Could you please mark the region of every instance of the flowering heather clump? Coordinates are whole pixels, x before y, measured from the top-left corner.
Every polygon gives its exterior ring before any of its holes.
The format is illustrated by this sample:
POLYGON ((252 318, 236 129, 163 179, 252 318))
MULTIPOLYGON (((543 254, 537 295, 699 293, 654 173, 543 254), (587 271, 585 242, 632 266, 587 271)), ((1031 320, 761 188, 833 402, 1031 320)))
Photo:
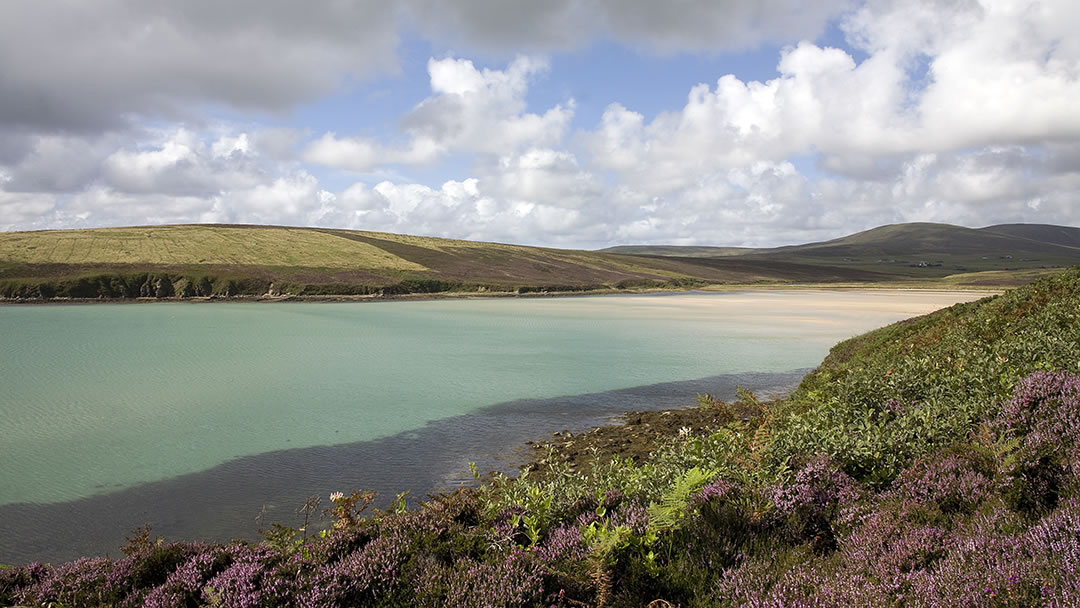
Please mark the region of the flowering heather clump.
POLYGON ((467 606, 475 608, 504 608, 539 605, 543 596, 543 569, 531 554, 515 547, 499 560, 484 562, 469 562, 464 560, 456 565, 457 575, 450 582, 446 602, 446 606, 467 606))
POLYGON ((931 572, 927 572, 911 585, 909 596, 915 605, 944 606, 950 605, 973 606, 1026 606, 1045 605, 1074 606, 1080 595, 1075 594, 1080 573, 1075 566, 1080 553, 1077 503, 1069 503, 1028 530, 1023 530, 1015 515, 1003 509, 998 509, 987 515, 976 517, 956 530, 948 542, 948 553, 931 572), (1064 603, 1046 602, 1054 597, 1070 599, 1064 603))
POLYGON ((946 513, 961 512, 970 512, 992 495, 994 488, 990 466, 971 453, 963 454, 949 454, 943 457, 920 461, 902 472, 894 484, 891 494, 903 500, 909 500, 918 503, 933 503, 946 513))
POLYGON ((201 598, 202 590, 211 577, 219 573, 232 558, 229 549, 224 547, 211 547, 206 550, 193 556, 169 575, 165 582, 148 593, 144 600, 144 608, 181 608, 196 603, 201 598))
POLYGON ((900 606, 931 607, 1080 606, 1080 503, 1072 500, 1030 528, 1009 533, 1020 525, 1015 516, 1003 509, 975 517, 954 531, 899 521, 882 511, 854 536, 841 540, 841 550, 828 559, 797 552, 785 554, 774 551, 754 556, 722 573, 712 591, 714 603, 729 606, 781 607, 900 606))
POLYGON ((1055 512, 1046 517, 1023 534, 1020 546, 1036 568, 1040 569, 1047 579, 1039 590, 1046 605, 1052 607, 1080 606, 1080 499, 1074 497, 1055 512))
POLYGON ((521 530, 520 517, 526 513, 525 507, 519 504, 513 504, 501 510, 496 517, 490 533, 492 544, 507 545, 517 542, 517 537, 521 530))
POLYGON ((272 582, 264 579, 269 566, 279 555, 269 547, 261 546, 233 545, 233 561, 221 572, 212 578, 203 589, 202 598, 205 603, 216 603, 223 608, 256 608, 264 605, 264 582, 268 585, 272 582))
POLYGON ((772 494, 773 501, 779 513, 786 514, 804 510, 816 513, 825 513, 833 510, 840 505, 857 500, 861 495, 860 485, 842 470, 828 457, 820 456, 813 459, 798 472, 790 485, 782 485, 775 488, 772 494))
POLYGON ((119 599, 108 594, 107 586, 108 577, 114 563, 106 558, 96 557, 80 559, 51 568, 46 567, 46 571, 37 570, 37 582, 24 590, 18 600, 23 603, 39 605, 51 602, 75 606, 91 606, 112 603, 119 599))
POLYGON ((583 561, 589 553, 579 526, 561 524, 552 530, 537 551, 537 556, 542 562, 549 563, 563 560, 568 561, 583 561))
POLYGON ((1003 460, 1004 494, 1010 505, 1027 512, 1045 511, 1054 507, 1068 485, 1075 484, 1080 467, 1080 376, 1066 373, 1038 372, 1021 381, 1017 386, 1012 400, 1004 407, 994 426, 1004 444, 1011 447, 1018 442, 1014 452, 1003 460))
POLYGON ((917 522, 905 521, 903 515, 886 509, 877 511, 866 518, 855 532, 840 541, 840 549, 845 569, 863 573, 878 581, 890 593, 904 593, 907 589, 909 580, 921 572, 931 569, 948 551, 949 533, 946 529, 932 525, 921 525, 917 522))
POLYGON ((207 546, 200 543, 147 543, 129 546, 127 557, 113 563, 106 581, 107 595, 125 599, 120 605, 129 606, 143 606, 147 592, 161 585, 183 564, 193 556, 207 550, 207 546))
POLYGON ((1064 372, 1037 372, 1018 382, 1014 390, 1013 397, 1003 408, 999 418, 1003 426, 1020 434, 1029 434, 1037 431, 1039 427, 1048 424, 1056 425, 1065 420, 1073 420, 1080 405, 1080 376, 1064 372))
POLYGON ((400 583, 399 576, 401 567, 409 553, 408 541, 403 533, 395 532, 379 536, 358 550, 335 563, 323 567, 315 576, 306 590, 300 593, 300 603, 305 606, 330 608, 335 606, 356 604, 381 598, 392 593, 400 583))
POLYGON ((829 551, 835 548, 835 543, 832 523, 839 514, 841 509, 857 501, 863 495, 859 483, 839 469, 831 459, 820 456, 813 459, 797 473, 792 483, 774 487, 771 496, 777 515, 787 529, 792 542, 813 541, 816 551, 829 551))
POLYGON ((635 500, 622 503, 611 512, 610 517, 611 526, 623 526, 630 530, 631 533, 638 536, 644 535, 647 530, 649 521, 647 509, 639 502, 635 500))
POLYGON ((892 603, 887 595, 883 594, 875 581, 858 573, 845 572, 838 575, 827 568, 812 562, 798 565, 787 571, 777 583, 767 592, 761 593, 754 590, 748 590, 746 602, 740 605, 749 608, 830 608, 865 606, 869 607, 888 606, 892 603))
POLYGON ((723 479, 718 479, 702 487, 701 491, 691 496, 690 503, 692 505, 698 507, 710 502, 718 502, 728 500, 737 495, 739 490, 739 486, 733 482, 723 479))
POLYGON ((343 588, 353 597, 367 597, 376 598, 390 592, 398 582, 399 570, 409 551, 408 540, 403 533, 392 533, 382 535, 368 543, 365 547, 339 562, 336 574, 342 581, 343 588))

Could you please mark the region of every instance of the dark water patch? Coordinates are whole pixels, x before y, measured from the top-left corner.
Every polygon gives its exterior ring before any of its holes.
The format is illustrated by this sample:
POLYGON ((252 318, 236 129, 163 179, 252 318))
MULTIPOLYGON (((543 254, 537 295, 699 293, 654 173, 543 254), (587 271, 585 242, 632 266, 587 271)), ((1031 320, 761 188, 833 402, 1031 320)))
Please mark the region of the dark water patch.
POLYGON ((482 471, 516 472, 527 456, 520 451, 526 441, 545 439, 558 430, 580 431, 610 422, 612 417, 629 410, 666 409, 693 404, 696 393, 708 392, 725 400, 733 397, 736 385, 748 387, 767 397, 790 392, 809 369, 788 372, 735 374, 548 399, 521 399, 430 423, 423 427, 373 441, 276 451, 237 459, 203 471, 74 501, 50 504, 13 504, 0 506, 0 564, 17 564, 32 561, 63 561, 86 555, 108 554, 118 557, 126 536, 137 526, 151 524, 153 533, 169 540, 225 541, 236 538, 257 539, 260 525, 266 527, 272 522, 298 527, 302 521, 296 510, 312 495, 321 496, 326 507, 329 492, 362 489, 379 492, 378 506, 388 505, 397 492, 408 490, 414 499, 473 483, 467 464, 474 460, 482 471))

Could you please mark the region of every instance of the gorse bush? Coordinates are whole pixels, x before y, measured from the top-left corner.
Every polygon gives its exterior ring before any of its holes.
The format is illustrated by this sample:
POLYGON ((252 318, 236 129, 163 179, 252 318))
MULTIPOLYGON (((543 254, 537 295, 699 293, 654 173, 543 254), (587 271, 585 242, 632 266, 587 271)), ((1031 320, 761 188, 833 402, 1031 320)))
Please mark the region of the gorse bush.
POLYGON ((269 531, 267 543, 218 545, 152 542, 148 534, 136 535, 125 559, 88 558, 55 566, 36 564, 0 570, 0 605, 200 607, 341 606, 641 606, 645 605, 787 607, 1080 606, 1080 271, 1072 270, 1009 293, 888 327, 840 344, 789 400, 769 406, 746 394, 733 405, 702 395, 700 405, 726 414, 705 434, 675 436, 641 463, 613 457, 581 474, 554 457, 545 468, 512 478, 500 476, 480 488, 433 498, 417 508, 361 513, 371 500, 366 493, 332 495, 334 527, 307 538, 280 526, 269 531))

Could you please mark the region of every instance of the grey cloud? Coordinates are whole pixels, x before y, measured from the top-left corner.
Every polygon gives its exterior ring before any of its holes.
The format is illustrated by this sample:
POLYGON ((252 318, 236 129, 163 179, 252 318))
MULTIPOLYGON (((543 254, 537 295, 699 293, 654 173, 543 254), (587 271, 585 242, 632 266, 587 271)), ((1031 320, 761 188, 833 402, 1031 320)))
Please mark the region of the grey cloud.
POLYGON ((554 0, 543 2, 527 0, 476 0, 464 2, 446 2, 439 0, 412 0, 410 13, 425 34, 453 45, 464 45, 471 49, 499 53, 522 50, 566 50, 585 46, 597 38, 611 37, 623 43, 662 52, 713 51, 753 48, 764 43, 816 38, 823 30, 827 20, 841 13, 850 3, 846 0, 823 0, 808 3, 797 0, 681 0, 662 2, 651 0, 554 0))
POLYGON ((5 129, 0 126, 0 167, 16 164, 28 155, 33 150, 35 137, 31 134, 22 129, 5 129))
POLYGON ((1055 142, 1049 144, 1045 147, 1046 151, 1047 161, 1045 167, 1046 172, 1053 174, 1080 174, 1080 142, 1062 143, 1055 142))
POLYGON ((691 50, 725 50, 753 48, 767 42, 787 43, 795 40, 816 38, 824 29, 827 20, 841 13, 850 3, 846 0, 821 0, 813 2, 797 0, 683 0, 664 2, 649 0, 602 0, 603 14, 614 36, 624 42, 643 44, 661 51, 672 52, 691 50))
POLYGON ((863 153, 856 152, 848 154, 821 154, 816 159, 816 165, 818 169, 834 175, 863 180, 876 181, 886 181, 892 179, 900 168, 906 157, 897 155, 884 154, 878 155, 870 155, 863 153))
POLYGON ((10 180, 3 185, 5 190, 11 192, 32 192, 63 193, 79 191, 98 176, 101 162, 117 144, 115 138, 108 137, 92 138, 64 135, 40 135, 25 139, 25 143, 17 148, 17 157, 5 168, 10 180))
POLYGON ((525 0, 469 0, 462 2, 447 2, 443 0, 412 0, 409 4, 409 14, 425 34, 453 45, 463 45, 478 50, 497 53, 552 50, 565 50, 580 47, 595 36, 598 11, 594 3, 580 0, 547 0, 540 2, 525 0))
POLYGON ((70 0, 10 0, 4 3, 4 17, 0 24, 0 123, 44 130, 100 131, 125 126, 132 115, 185 116, 201 103, 210 102, 247 110, 279 112, 333 90, 347 74, 363 75, 378 69, 393 68, 399 18, 394 4, 376 0, 300 3, 287 0, 189 1, 102 0, 90 3, 70 0))
POLYGON ((254 149, 259 150, 260 154, 268 158, 279 160, 292 160, 297 157, 301 140, 309 134, 301 130, 288 128, 261 128, 251 133, 251 140, 254 149))
POLYGON ((44 220, 55 208, 55 202, 52 196, 35 193, 11 193, 0 189, 0 230, 23 230, 31 228, 41 228, 44 220))
POLYGON ((138 117, 195 120, 208 102, 247 111, 282 112, 333 90, 347 77, 396 68, 396 44, 407 13, 421 31, 436 39, 506 55, 527 50, 543 51, 581 47, 599 38, 612 37, 624 43, 666 51, 731 49, 816 36, 845 2, 829 0, 807 4, 793 0, 733 1, 690 0, 662 4, 647 0, 554 0, 545 2, 494 0, 455 2, 409 0, 401 4, 375 0, 293 2, 289 0, 182 1, 152 0, 7 0, 0 29, 0 125, 18 125, 45 132, 120 130, 138 117))

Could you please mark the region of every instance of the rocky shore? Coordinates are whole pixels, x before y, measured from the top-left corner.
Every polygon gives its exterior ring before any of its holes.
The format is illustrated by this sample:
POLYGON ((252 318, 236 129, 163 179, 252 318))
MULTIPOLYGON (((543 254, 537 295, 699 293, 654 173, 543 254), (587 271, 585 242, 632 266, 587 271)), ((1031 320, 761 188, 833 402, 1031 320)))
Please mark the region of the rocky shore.
POLYGON ((528 460, 524 468, 542 475, 553 464, 567 464, 572 472, 589 473, 596 464, 602 464, 617 455, 620 459, 631 458, 638 463, 665 443, 677 437, 708 435, 711 431, 731 422, 735 418, 750 420, 764 413, 773 402, 760 403, 755 400, 745 400, 732 403, 717 401, 706 395, 701 397, 700 406, 656 411, 632 411, 615 418, 613 425, 595 427, 588 431, 575 434, 569 431, 556 432, 550 439, 528 442, 525 452, 528 460))

